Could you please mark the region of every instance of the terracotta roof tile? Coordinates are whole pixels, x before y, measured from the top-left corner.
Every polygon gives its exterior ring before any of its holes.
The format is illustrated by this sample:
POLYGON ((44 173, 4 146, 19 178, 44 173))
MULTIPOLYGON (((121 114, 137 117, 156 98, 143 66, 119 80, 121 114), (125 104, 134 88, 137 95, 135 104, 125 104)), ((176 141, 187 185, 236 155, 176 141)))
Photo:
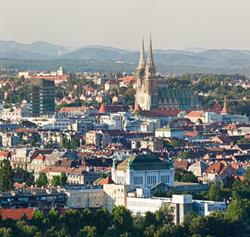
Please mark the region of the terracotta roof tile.
POLYGON ((24 214, 27 218, 27 219, 31 219, 35 211, 35 209, 33 208, 21 208, 19 209, 0 209, 0 215, 3 220, 9 219, 16 220, 20 220, 24 214))

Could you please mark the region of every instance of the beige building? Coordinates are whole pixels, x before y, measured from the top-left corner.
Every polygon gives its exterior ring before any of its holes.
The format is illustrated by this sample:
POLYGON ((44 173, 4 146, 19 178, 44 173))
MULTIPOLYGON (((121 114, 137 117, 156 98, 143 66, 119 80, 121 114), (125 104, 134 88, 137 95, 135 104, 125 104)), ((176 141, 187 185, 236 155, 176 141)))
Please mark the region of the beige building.
POLYGON ((139 149, 139 150, 143 149, 147 149, 153 152, 158 151, 162 151, 164 149, 163 142, 162 140, 149 137, 150 138, 136 139, 131 141, 131 148, 132 150, 136 150, 139 149))
POLYGON ((13 108, 6 108, 2 110, 1 115, 1 119, 5 120, 16 121, 18 122, 19 121, 22 119, 22 113, 21 108, 15 107, 11 107, 13 108))
POLYGON ((67 196, 67 206, 70 208, 100 208, 105 207, 105 194, 102 187, 100 186, 90 186, 70 187, 70 186, 66 188, 60 188, 60 191, 66 192, 67 196))
POLYGON ((95 131, 93 130, 86 133, 86 145, 94 145, 98 148, 103 148, 107 146, 111 141, 111 137, 107 133, 100 131, 95 131))
POLYGON ((127 194, 131 187, 128 185, 109 184, 104 184, 103 187, 103 189, 105 193, 105 198, 106 208, 110 211, 112 211, 113 207, 116 206, 127 206, 127 194))
MULTIPOLYGON (((65 173, 67 176, 67 181, 68 183, 73 185, 74 184, 78 185, 81 184, 88 184, 86 185, 93 184, 101 175, 101 173, 91 172, 85 171, 85 169, 80 167, 79 168, 75 168, 57 167, 46 167, 45 169, 41 170, 42 173, 43 171, 46 175, 49 182, 51 182, 53 176, 59 176, 62 174, 60 173, 65 173)), ((39 175, 39 173, 35 173, 35 179, 37 179, 39 175)))

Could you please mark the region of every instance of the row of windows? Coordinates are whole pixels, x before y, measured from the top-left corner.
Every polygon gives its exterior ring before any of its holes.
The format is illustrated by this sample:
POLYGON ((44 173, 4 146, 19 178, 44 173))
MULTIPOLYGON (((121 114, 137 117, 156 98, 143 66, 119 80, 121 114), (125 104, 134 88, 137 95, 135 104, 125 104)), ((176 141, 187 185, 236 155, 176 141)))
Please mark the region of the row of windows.
POLYGON ((141 207, 150 207, 161 208, 159 207, 163 204, 156 203, 142 202, 130 201, 129 203, 128 201, 128 206, 141 207))
MULTIPOLYGON (((147 183, 148 185, 152 185, 156 184, 157 180, 156 182, 157 179, 156 176, 147 176, 147 183)), ((142 185, 143 183, 143 176, 136 176, 138 177, 134 177, 134 185, 142 185)), ((169 183, 170 179, 169 175, 163 175, 165 176, 161 176, 161 182, 164 183, 169 183)))

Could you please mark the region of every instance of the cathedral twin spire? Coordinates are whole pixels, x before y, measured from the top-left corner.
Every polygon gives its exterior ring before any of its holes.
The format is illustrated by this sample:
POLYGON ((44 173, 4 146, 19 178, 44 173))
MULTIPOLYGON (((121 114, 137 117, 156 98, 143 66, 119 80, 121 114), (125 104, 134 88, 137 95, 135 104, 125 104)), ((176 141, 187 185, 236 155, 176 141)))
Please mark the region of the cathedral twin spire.
POLYGON ((144 45, 144 37, 142 37, 141 48, 140 52, 140 56, 139 63, 137 69, 145 69, 146 75, 151 76, 155 74, 155 68, 153 56, 152 42, 151 33, 150 35, 150 40, 148 52, 147 58, 147 62, 145 64, 144 56, 145 58, 144 45))

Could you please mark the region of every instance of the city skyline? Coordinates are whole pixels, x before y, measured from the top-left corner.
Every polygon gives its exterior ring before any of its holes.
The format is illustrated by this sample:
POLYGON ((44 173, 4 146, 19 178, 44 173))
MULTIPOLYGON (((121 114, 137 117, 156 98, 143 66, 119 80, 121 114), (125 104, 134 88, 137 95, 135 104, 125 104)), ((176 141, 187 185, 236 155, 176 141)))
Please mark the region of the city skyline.
POLYGON ((153 36, 155 48, 168 49, 180 49, 192 47, 209 48, 250 49, 250 30, 246 24, 250 18, 248 11, 250 4, 247 0, 241 0, 241 5, 232 0, 210 1, 206 0, 202 1, 195 0, 191 0, 184 2, 180 0, 175 1, 171 0, 160 0, 156 2, 151 0, 143 1, 139 0, 133 1, 120 1, 108 0, 100 2, 96 0, 91 1, 87 0, 82 1, 76 0, 73 4, 66 0, 44 1, 32 1, 0 0, 1 5, 0 14, 0 40, 11 40, 23 43, 30 43, 36 41, 43 41, 68 46, 79 47, 87 45, 98 45, 111 46, 119 48, 137 49, 139 40, 142 34, 146 36, 151 32, 153 36))

